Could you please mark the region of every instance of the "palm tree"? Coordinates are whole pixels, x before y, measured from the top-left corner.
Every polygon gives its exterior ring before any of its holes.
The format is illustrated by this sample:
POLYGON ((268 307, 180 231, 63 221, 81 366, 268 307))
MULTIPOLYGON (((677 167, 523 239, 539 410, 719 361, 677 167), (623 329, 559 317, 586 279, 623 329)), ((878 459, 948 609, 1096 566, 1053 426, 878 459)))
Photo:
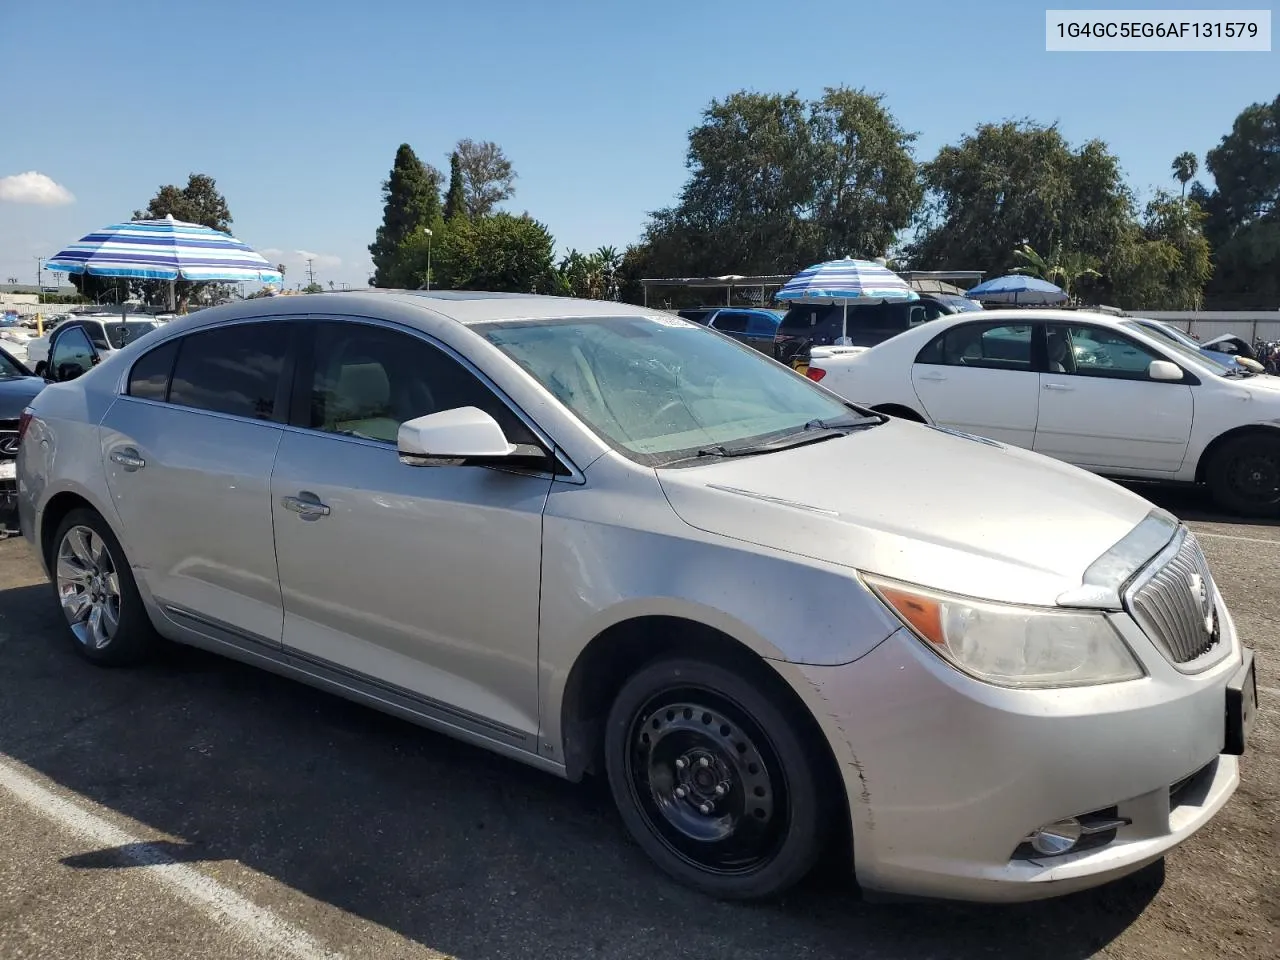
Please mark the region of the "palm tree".
POLYGON ((1011 272, 1037 277, 1056 284, 1071 297, 1073 286, 1082 278, 1102 276, 1098 269, 1101 265, 1097 258, 1075 251, 1065 251, 1057 244, 1048 258, 1041 255, 1028 244, 1025 243, 1014 251, 1014 257, 1023 262, 1011 272))
POLYGON ((1198 171, 1198 160, 1194 153, 1188 151, 1180 154, 1172 161, 1171 168, 1174 178, 1180 182, 1182 190, 1182 196, 1185 200, 1187 185, 1195 176, 1198 171))

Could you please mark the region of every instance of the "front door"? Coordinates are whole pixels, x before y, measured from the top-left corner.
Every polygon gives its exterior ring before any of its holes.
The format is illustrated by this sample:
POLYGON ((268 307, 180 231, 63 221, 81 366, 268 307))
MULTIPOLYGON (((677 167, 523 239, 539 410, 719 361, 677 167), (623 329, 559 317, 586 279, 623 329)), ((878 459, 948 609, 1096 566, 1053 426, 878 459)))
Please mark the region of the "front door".
POLYGON ((1054 324, 1047 327, 1048 372, 1040 374, 1039 416, 1034 445, 1036 451, 1097 472, 1114 472, 1141 475, 1161 475, 1178 471, 1185 457, 1193 420, 1193 389, 1184 382, 1150 380, 1147 371, 1152 361, 1169 359, 1155 350, 1108 328, 1082 324, 1054 324))
POLYGON ((138 358, 129 375, 128 394, 115 399, 101 425, 103 462, 111 495, 129 541, 124 545, 136 572, 168 615, 182 626, 240 645, 258 643, 279 647, 283 617, 271 524, 270 479, 288 396, 285 371, 292 326, 285 320, 230 325, 168 341, 138 358))
POLYGON ((1032 362, 1033 327, 1027 324, 1013 325, 985 320, 952 326, 929 342, 917 357, 911 372, 913 388, 929 419, 939 425, 1030 449, 1035 439, 1039 379, 1032 362))
POLYGON ((341 674, 445 725, 534 751, 538 727, 537 665, 542 516, 551 485, 551 476, 470 466, 425 467, 402 464, 396 450, 397 427, 406 420, 459 406, 477 406, 493 414, 513 443, 537 442, 520 420, 484 383, 455 358, 418 335, 389 327, 352 320, 313 323, 312 352, 299 373, 302 398, 295 398, 294 430, 286 431, 277 454, 272 485, 273 521, 285 612, 284 648, 318 668, 341 674))

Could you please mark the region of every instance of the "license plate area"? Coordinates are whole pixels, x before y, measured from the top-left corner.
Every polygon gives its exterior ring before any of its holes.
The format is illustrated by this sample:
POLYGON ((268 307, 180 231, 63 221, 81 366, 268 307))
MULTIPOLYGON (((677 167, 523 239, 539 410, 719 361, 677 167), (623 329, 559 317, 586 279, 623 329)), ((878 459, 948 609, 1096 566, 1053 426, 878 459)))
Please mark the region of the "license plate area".
POLYGON ((1243 755, 1249 737, 1256 722, 1258 704, 1256 674, 1253 651, 1245 649, 1244 662, 1228 683, 1226 709, 1226 729, 1224 753, 1230 755, 1243 755))

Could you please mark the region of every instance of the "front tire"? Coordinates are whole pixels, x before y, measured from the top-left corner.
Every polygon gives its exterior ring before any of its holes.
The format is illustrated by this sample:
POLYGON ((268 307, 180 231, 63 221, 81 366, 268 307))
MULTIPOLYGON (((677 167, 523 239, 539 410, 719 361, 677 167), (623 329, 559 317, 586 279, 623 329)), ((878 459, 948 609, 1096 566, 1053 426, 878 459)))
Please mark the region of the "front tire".
POLYGON ((49 564, 55 592, 76 650, 89 661, 102 666, 123 666, 140 662, 155 651, 159 638, 146 612, 122 547, 103 518, 90 508, 72 510, 63 520, 54 536, 49 564))
POLYGON ((1242 435, 1228 440, 1215 452, 1207 467, 1206 478, 1212 497, 1224 510, 1238 515, 1261 518, 1274 518, 1280 516, 1280 437, 1255 433, 1242 435))
POLYGON ((808 874, 821 855, 829 821, 828 807, 811 741, 803 738, 789 715, 757 685, 735 671, 715 663, 691 659, 662 659, 637 672, 621 689, 610 712, 605 739, 606 768, 615 802, 631 836, 664 871, 685 884, 717 898, 741 900, 768 898, 780 894, 808 874))

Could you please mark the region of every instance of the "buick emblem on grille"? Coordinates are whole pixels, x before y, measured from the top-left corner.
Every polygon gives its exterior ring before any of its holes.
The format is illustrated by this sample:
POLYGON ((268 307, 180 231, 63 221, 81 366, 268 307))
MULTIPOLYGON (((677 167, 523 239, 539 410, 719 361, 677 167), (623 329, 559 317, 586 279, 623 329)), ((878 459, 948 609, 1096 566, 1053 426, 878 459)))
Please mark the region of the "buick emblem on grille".
POLYGON ((0 441, 0 454, 16 457, 19 447, 19 441, 17 437, 7 437, 0 441))
POLYGON ((1189 579, 1189 587, 1201 613, 1206 633, 1213 635, 1215 624, 1215 614, 1212 599, 1208 585, 1200 574, 1192 572, 1189 579))

